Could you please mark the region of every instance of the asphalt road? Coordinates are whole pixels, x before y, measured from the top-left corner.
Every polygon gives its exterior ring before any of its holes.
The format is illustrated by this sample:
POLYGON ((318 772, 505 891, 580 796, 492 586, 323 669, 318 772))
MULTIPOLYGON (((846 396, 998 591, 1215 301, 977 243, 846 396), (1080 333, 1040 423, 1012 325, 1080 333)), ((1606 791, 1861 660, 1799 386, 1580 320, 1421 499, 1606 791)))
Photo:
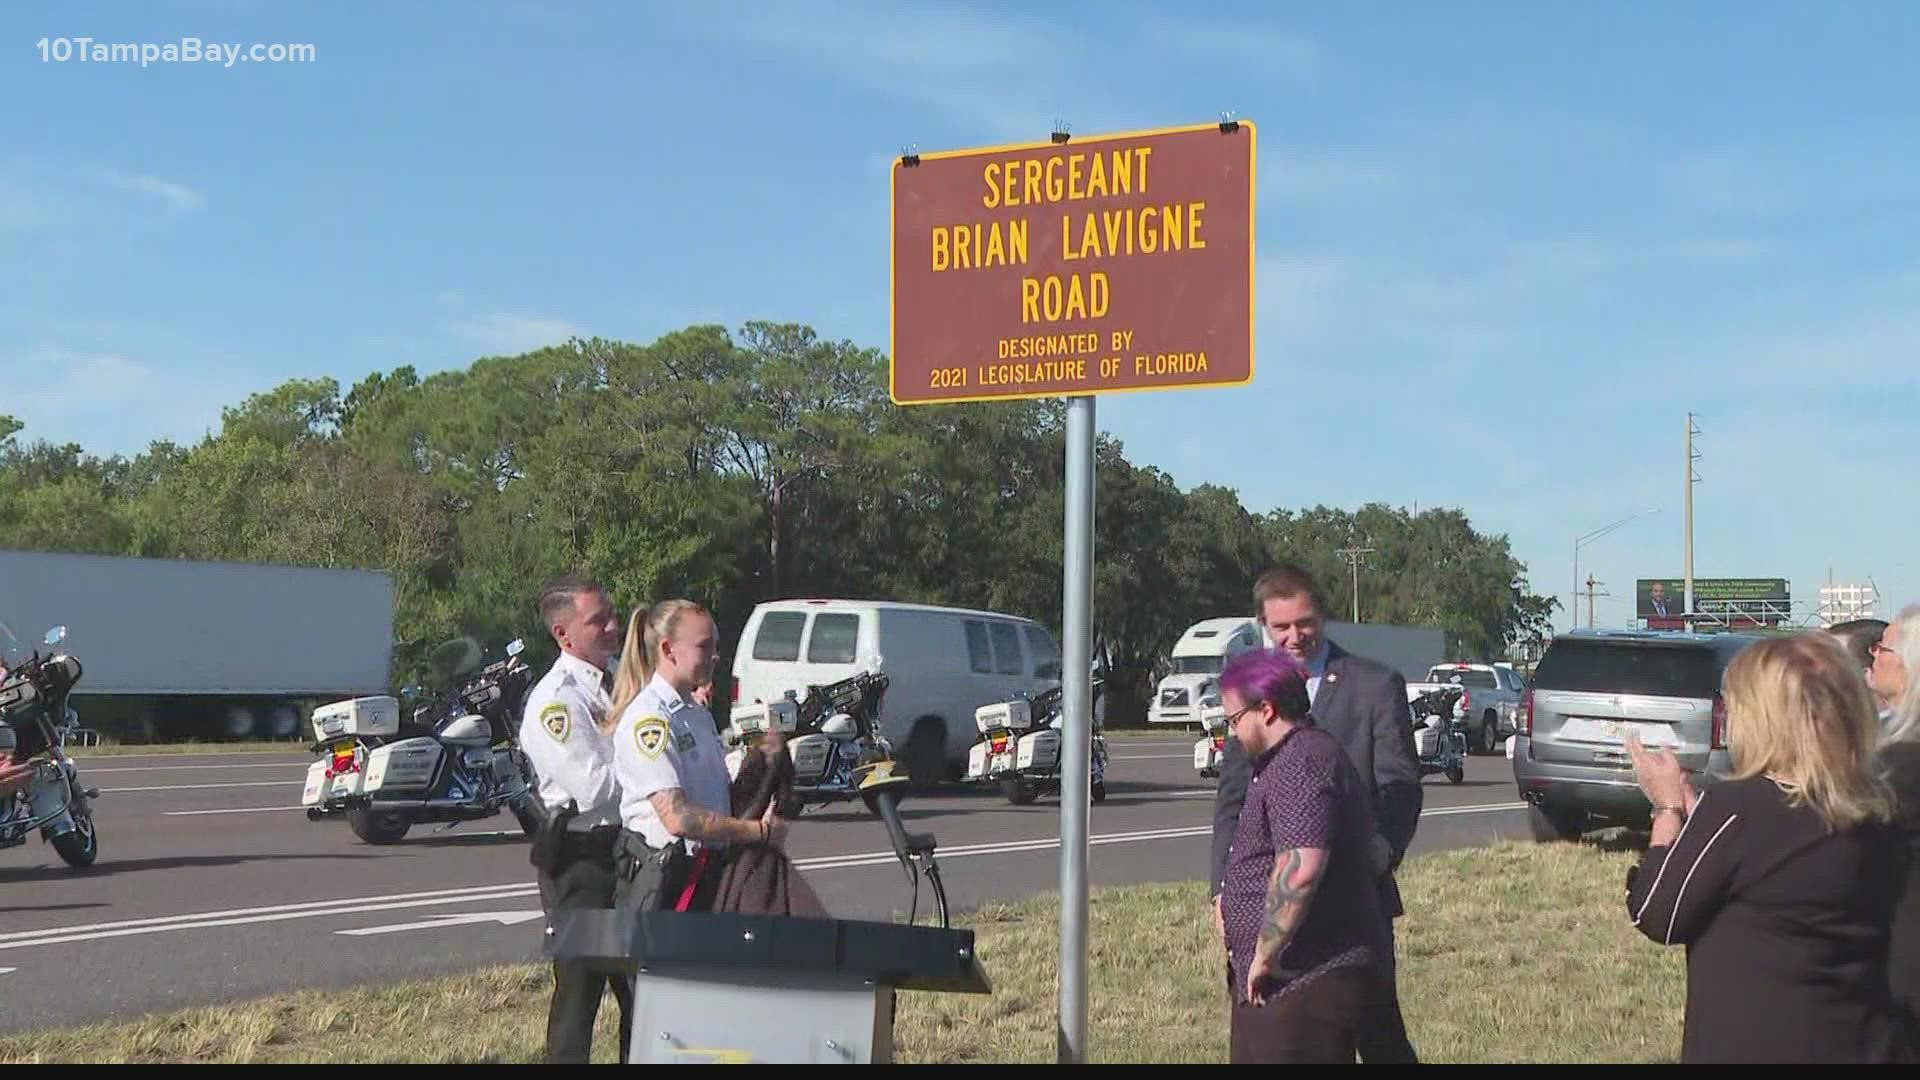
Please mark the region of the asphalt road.
MULTIPOLYGON (((509 814, 444 830, 418 827, 398 846, 374 847, 359 842, 342 822, 309 822, 297 806, 307 757, 277 754, 191 755, 83 760, 82 779, 103 792, 95 804, 102 855, 91 871, 70 871, 40 839, 0 853, 0 1033, 248 998, 295 988, 328 987, 537 959, 543 925, 527 845, 509 814)), ((1197 879, 1206 873, 1212 784, 1192 771, 1189 737, 1155 735, 1113 739, 1107 801, 1093 808, 1089 872, 1093 885, 1197 879)), ((957 788, 903 805, 910 830, 936 835, 941 868, 956 914, 989 900, 1015 899, 1058 888, 1058 804, 1053 798, 1016 808, 988 790, 957 788)), ((909 893, 880 823, 858 807, 810 811, 793 829, 789 849, 835 916, 883 919, 907 907, 909 893)), ((1431 776, 1415 851, 1475 845, 1526 834, 1506 758, 1474 757, 1463 785, 1431 776)))

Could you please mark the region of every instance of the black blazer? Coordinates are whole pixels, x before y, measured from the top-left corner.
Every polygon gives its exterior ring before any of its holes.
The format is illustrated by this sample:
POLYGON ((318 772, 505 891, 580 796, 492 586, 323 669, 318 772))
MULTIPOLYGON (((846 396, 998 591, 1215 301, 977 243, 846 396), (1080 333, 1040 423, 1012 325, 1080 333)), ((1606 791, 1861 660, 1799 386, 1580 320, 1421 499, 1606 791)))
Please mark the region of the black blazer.
MULTIPOLYGON (((1348 653, 1331 641, 1329 661, 1312 710, 1317 725, 1336 737, 1360 776, 1371 781, 1375 800, 1376 827, 1392 846, 1392 866, 1397 868, 1416 831, 1424 799, 1415 747, 1405 679, 1397 672, 1377 662, 1348 653)), ((1219 894, 1251 771, 1249 759, 1236 739, 1229 736, 1221 765, 1212 837, 1210 895, 1219 894)), ((1391 918, 1405 913, 1395 879, 1390 871, 1381 882, 1382 902, 1391 918)))

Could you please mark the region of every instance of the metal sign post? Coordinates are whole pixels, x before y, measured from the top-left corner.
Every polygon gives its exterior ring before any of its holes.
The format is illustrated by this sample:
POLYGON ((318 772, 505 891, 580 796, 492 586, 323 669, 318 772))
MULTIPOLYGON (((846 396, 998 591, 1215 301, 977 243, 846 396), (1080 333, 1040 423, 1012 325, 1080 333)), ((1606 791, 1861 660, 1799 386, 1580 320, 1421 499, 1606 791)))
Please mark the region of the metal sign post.
POLYGON ((1062 1063, 1086 1063, 1089 949, 1087 868, 1090 806, 1091 735, 1092 599, 1095 499, 1094 495, 1095 397, 1079 395, 1067 402, 1063 582, 1063 717, 1061 811, 1059 1010, 1057 1060, 1062 1063))
POLYGON ((1092 733, 1092 600, 1095 508, 1095 396, 1100 393, 1246 384, 1253 377, 1254 128, 1225 118, 1218 124, 1071 140, 1059 131, 1044 143, 901 156, 892 172, 890 396, 899 405, 1062 397, 1067 398, 1063 584, 1060 920, 1058 1061, 1083 1064, 1088 1058, 1088 864, 1092 733))

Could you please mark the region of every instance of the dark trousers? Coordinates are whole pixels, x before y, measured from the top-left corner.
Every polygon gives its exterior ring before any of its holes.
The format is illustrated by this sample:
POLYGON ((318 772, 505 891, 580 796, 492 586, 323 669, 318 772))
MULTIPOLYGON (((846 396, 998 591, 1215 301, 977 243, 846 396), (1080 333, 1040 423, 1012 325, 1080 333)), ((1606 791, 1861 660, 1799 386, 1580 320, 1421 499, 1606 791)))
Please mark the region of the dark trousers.
POLYGON ((699 860, 689 855, 678 842, 664 849, 651 848, 636 832, 622 831, 616 849, 616 879, 613 906, 622 911, 672 910, 678 904, 697 865, 700 875, 686 910, 699 912, 710 911, 719 881, 719 863, 716 859, 699 860))
MULTIPOLYGON (((626 1064, 630 1040, 633 1002, 631 984, 627 979, 597 971, 578 961, 554 961, 554 987, 548 1018, 546 1058, 547 1063, 589 1063, 596 1016, 606 989, 611 986, 621 1014, 619 1061, 626 1064)), ((538 879, 543 906, 550 919, 561 908, 613 908, 615 896, 615 879, 611 836, 591 837, 585 834, 571 834, 565 847, 565 860, 556 875, 540 872, 538 879)))
POLYGON ((1362 1033, 1369 1020, 1367 1005, 1377 993, 1377 971, 1366 967, 1348 967, 1325 972, 1257 1007, 1244 1000, 1244 989, 1236 997, 1230 1021, 1230 1064, 1353 1064, 1362 1033))
POLYGON ((1397 995, 1396 965, 1392 943, 1393 927, 1390 919, 1388 925, 1388 947, 1382 962, 1374 969, 1377 978, 1375 991, 1367 999, 1366 1022, 1362 1027, 1358 1047, 1361 1061, 1366 1064, 1417 1064, 1417 1056, 1407 1034, 1397 995))

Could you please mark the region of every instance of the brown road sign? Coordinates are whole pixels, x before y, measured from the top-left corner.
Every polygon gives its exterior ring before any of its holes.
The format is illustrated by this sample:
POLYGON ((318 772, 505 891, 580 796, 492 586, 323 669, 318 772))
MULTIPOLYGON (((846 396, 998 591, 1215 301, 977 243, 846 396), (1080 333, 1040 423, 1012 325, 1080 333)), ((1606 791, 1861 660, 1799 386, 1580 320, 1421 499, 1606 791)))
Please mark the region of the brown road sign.
POLYGON ((1241 122, 928 154, 896 161, 892 173, 892 302, 891 397, 899 405, 992 400, 1242 384, 1252 379, 1255 128, 1241 122))

